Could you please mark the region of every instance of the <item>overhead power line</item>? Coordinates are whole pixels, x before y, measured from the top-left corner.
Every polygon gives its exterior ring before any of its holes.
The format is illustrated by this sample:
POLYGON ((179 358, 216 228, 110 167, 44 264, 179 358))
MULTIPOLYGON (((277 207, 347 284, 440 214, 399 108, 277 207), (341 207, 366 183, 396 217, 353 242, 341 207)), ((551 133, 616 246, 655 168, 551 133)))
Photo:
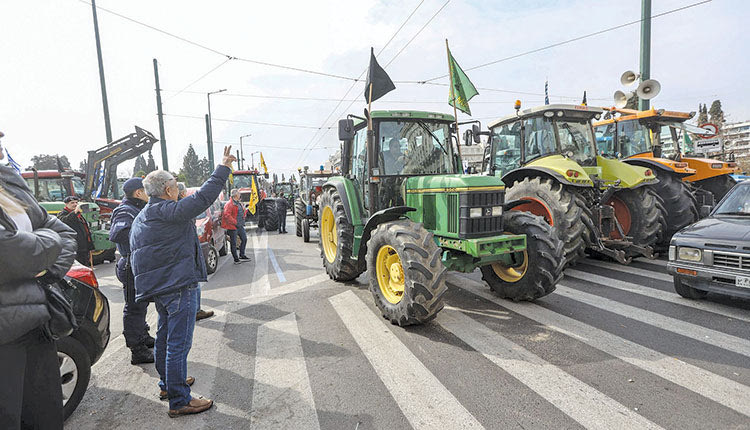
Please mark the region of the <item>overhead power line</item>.
MULTIPOLYGON (((210 74, 217 70, 228 62, 232 60, 232 58, 227 58, 226 60, 206 72, 196 79, 192 81, 182 89, 178 91, 167 99, 165 102, 168 101, 182 93, 195 84, 203 79, 210 74)), ((205 94, 204 92, 200 94, 205 94)))
MULTIPOLYGON (((255 121, 239 120, 230 119, 212 118, 212 121, 235 123, 249 124, 270 126, 279 127, 295 128, 312 129, 318 130, 320 127, 302 125, 292 124, 275 123, 255 121)), ((165 112, 164 116, 168 116, 182 118, 205 120, 205 117, 201 116, 188 115, 174 114, 166 114, 165 112)))
MULTIPOLYGON (((270 149, 291 150, 301 151, 305 148, 297 148, 291 147, 279 146, 267 145, 264 144, 260 145, 254 145, 254 147, 260 149, 264 149, 268 148, 270 149)), ((236 145, 238 142, 218 141, 214 141, 214 143, 226 145, 236 145)), ((317 149, 336 149, 339 147, 320 147, 317 149)))
MULTIPOLYGON (((513 55, 488 62, 464 69, 466 71, 470 71, 513 59, 539 52, 591 37, 640 23, 644 19, 639 19, 633 21, 587 34, 562 41, 513 55)), ((704 0, 698 2, 652 15, 651 18, 657 18, 691 8, 711 2, 713 0, 704 0)), ((428 83, 435 80, 444 78, 450 76, 447 74, 417 82, 424 83, 428 83)))
POLYGON ((425 23, 412 37, 396 54, 384 67, 388 67, 394 60, 396 60, 399 56, 411 43, 432 21, 448 4, 452 0, 447 0, 425 23))

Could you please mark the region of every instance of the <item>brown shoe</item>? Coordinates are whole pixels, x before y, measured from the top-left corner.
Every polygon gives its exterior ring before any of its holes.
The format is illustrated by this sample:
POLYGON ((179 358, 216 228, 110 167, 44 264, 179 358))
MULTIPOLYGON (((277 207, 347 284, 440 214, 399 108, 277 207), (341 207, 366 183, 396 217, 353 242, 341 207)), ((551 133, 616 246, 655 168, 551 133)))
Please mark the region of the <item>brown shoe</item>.
POLYGON ((200 308, 197 312, 196 317, 196 321, 197 321, 214 316, 214 311, 205 311, 201 309, 200 308))
POLYGON ((170 418, 178 417, 184 415, 195 414, 200 413, 207 410, 211 408, 213 404, 213 401, 209 399, 205 399, 201 397, 202 398, 192 398, 189 404, 177 410, 169 410, 168 414, 170 418))
MULTIPOLYGON (((168 399, 168 395, 167 391, 161 390, 160 389, 159 398, 159 399, 163 401, 168 399)), ((190 376, 186 378, 186 383, 188 386, 192 386, 195 381, 195 377, 190 376)))

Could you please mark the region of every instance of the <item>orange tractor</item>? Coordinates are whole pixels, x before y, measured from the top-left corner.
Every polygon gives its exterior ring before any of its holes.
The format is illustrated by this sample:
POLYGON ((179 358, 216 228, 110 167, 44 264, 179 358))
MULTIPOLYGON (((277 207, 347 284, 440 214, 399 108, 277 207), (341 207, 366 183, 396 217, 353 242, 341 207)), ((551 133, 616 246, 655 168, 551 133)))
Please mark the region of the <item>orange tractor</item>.
POLYGON ((625 163, 652 168, 660 182, 652 186, 662 200, 667 224, 665 233, 658 244, 661 248, 668 246, 671 236, 682 228, 696 221, 701 216, 700 209, 703 205, 712 206, 722 198, 736 182, 730 175, 739 172, 739 168, 732 162, 700 157, 695 153, 690 135, 703 135, 705 130, 685 123, 695 114, 652 109, 644 112, 630 109, 611 108, 603 120, 594 123, 598 149, 600 153, 623 159, 625 163))

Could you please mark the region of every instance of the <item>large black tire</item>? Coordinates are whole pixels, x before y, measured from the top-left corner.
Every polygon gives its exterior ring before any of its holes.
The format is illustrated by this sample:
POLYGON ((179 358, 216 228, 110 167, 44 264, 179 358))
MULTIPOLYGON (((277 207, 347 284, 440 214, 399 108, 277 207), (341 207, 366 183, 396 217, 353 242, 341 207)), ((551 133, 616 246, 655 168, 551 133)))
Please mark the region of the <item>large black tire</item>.
POLYGON ((717 204, 726 194, 729 190, 735 186, 737 182, 732 177, 727 174, 706 179, 697 182, 694 184, 710 192, 714 195, 714 199, 717 204))
POLYGON ((565 265, 564 244, 556 235, 553 228, 547 224, 543 218, 525 212, 509 211, 503 215, 504 230, 512 234, 526 234, 527 249, 524 261, 513 268, 509 268, 498 265, 488 265, 480 268, 483 278, 494 292, 502 297, 516 301, 530 301, 547 295, 554 291, 558 282, 562 279, 565 265))
POLYGON ((68 336, 57 340, 56 344, 61 376, 61 383, 63 386, 63 416, 65 420, 73 413, 81 401, 87 389, 91 373, 91 363, 90 358, 84 346, 79 341, 74 338, 68 336))
POLYGON ((304 217, 305 213, 305 206, 301 199, 296 199, 294 207, 295 213, 295 226, 296 236, 302 237, 302 221, 304 217))
MULTIPOLYGON (((635 189, 624 189, 616 192, 608 204, 615 206, 615 215, 622 226, 626 235, 632 237, 632 241, 635 245, 652 247, 663 238, 663 229, 666 224, 664 216, 665 210, 659 198, 650 186, 643 186, 635 189), (629 223, 617 208, 617 199, 628 209, 629 223)), ((638 256, 638 253, 633 253, 629 256, 638 256)))
POLYGON ((309 219, 305 218, 302 222, 302 233, 303 241, 307 243, 308 242, 310 241, 310 230, 309 219))
POLYGON ((107 261, 111 262, 115 262, 115 254, 116 248, 111 248, 98 253, 92 253, 92 263, 95 265, 101 264, 107 261))
POLYGON ((674 276, 673 280, 675 291, 681 296, 685 298, 696 300, 705 298, 707 296, 708 292, 701 290, 696 289, 682 283, 679 278, 675 277, 674 276))
POLYGON ((447 290, 445 275, 447 270, 441 260, 441 249, 436 245, 432 233, 424 229, 422 225, 408 220, 398 220, 377 225, 368 243, 367 266, 370 290, 384 318, 396 325, 402 326, 425 323, 433 319, 443 307, 442 297, 447 290), (390 291, 387 286, 393 279, 394 270, 398 279, 403 282, 401 294, 388 299, 384 290, 390 291), (396 261, 387 266, 385 256, 390 256, 396 261))
POLYGON ((584 255, 585 244, 584 237, 587 232, 584 224, 581 220, 582 213, 586 205, 583 197, 571 187, 567 187, 552 179, 539 177, 526 177, 522 181, 513 183, 506 191, 506 202, 526 198, 530 198, 543 203, 552 219, 536 210, 528 210, 531 205, 519 205, 514 210, 527 211, 543 217, 549 224, 553 226, 554 232, 563 244, 567 264, 573 264, 584 255))
POLYGON ((657 175, 659 182, 651 186, 654 191, 661 199, 664 211, 663 216, 666 221, 666 226, 663 234, 661 238, 655 245, 661 249, 668 247, 671 237, 678 231, 684 227, 693 223, 698 220, 699 215, 697 201, 687 185, 678 177, 670 172, 658 171, 657 175))
POLYGON ((329 277, 336 281, 349 281, 358 277, 363 272, 359 268, 356 260, 352 258, 353 254, 354 228, 347 218, 342 200, 337 190, 331 187, 322 192, 319 215, 319 243, 324 266, 329 277), (327 225, 324 221, 329 209, 332 217, 333 231, 327 231, 327 225), (326 249, 330 249, 332 255, 326 256, 326 249), (335 244, 331 241, 335 238, 335 244))
POLYGON ((271 198, 264 207, 265 212, 264 217, 264 223, 263 228, 268 231, 278 231, 279 227, 279 222, 278 215, 276 209, 276 202, 271 198))

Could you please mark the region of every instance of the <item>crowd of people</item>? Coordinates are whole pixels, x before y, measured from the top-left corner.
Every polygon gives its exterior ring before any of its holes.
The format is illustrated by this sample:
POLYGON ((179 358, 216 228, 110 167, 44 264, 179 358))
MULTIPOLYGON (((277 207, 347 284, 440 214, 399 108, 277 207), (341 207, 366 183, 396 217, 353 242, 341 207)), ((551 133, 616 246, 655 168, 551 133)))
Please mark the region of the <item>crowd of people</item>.
MULTIPOLYGON (((207 281, 207 272, 195 226, 195 218, 208 209, 218 198, 230 175, 235 158, 227 146, 221 163, 199 190, 188 195, 185 188, 171 173, 161 170, 151 172, 144 178, 131 178, 123 184, 124 199, 111 216, 110 238, 120 255, 115 271, 124 291, 123 334, 133 365, 153 363, 159 376, 159 398, 169 402, 168 415, 174 417, 202 412, 211 408, 212 400, 192 396, 190 387, 196 379, 187 373, 187 356, 190 350, 196 321, 214 314, 200 309, 200 285, 207 281), (155 337, 151 337, 146 315, 150 303, 154 304, 158 319, 155 337)), ((4 380, 0 387, 0 398, 10 400, 0 402, 0 428, 62 428, 63 421, 60 376, 54 339, 46 334, 50 316, 43 285, 63 278, 75 260, 91 267, 93 244, 90 227, 84 217, 85 205, 75 195, 64 198, 65 206, 56 217, 48 214, 38 203, 22 178, 10 167, 0 165, 0 367, 4 380)), ((223 208, 221 224, 229 238, 231 254, 236 265, 250 259, 245 255, 247 239, 244 227, 246 211, 235 188, 223 208)), ((280 223, 279 233, 285 233, 286 201, 283 197, 277 211, 280 223)), ((0 161, 4 155, 0 146, 0 161)))

